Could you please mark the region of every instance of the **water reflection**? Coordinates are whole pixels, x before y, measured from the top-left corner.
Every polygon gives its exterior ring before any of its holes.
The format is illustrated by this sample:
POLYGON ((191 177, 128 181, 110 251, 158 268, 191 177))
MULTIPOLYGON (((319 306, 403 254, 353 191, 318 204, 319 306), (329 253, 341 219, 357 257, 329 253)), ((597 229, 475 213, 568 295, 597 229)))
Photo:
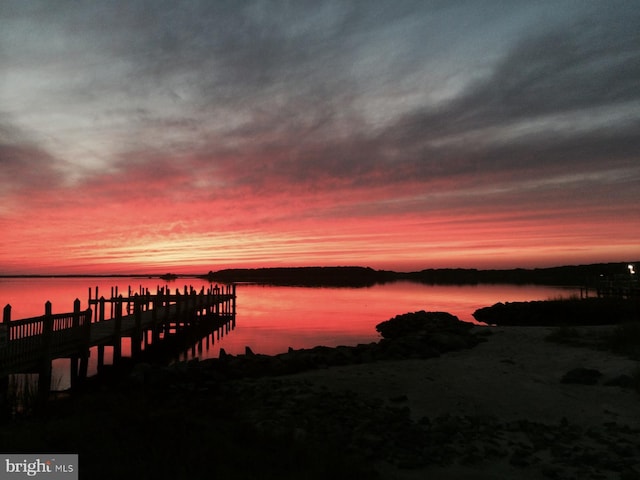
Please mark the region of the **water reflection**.
MULTIPOLYGON (((220 347, 230 354, 242 354, 248 345, 256 353, 273 354, 285 352, 289 348, 309 348, 319 345, 336 346, 371 342, 379 339, 375 325, 398 314, 420 310, 447 311, 466 321, 473 321, 472 313, 477 309, 497 302, 539 300, 574 294, 578 290, 555 287, 510 285, 437 286, 406 282, 396 282, 364 288, 334 288, 280 287, 243 284, 237 285, 237 313, 235 330, 219 338, 214 332, 201 348, 191 349, 179 355, 181 359, 219 357, 220 347)), ((198 290, 210 283, 199 279, 182 279, 169 283, 155 279, 109 278, 92 279, 82 278, 40 279, 0 279, 0 304, 12 303, 12 319, 43 315, 46 300, 52 301, 54 312, 72 311, 74 298, 80 298, 83 308, 87 308, 88 289, 98 286, 101 295, 109 296, 112 287, 116 287, 125 294, 131 285, 135 291, 145 287, 153 291, 158 287, 167 286, 173 290, 189 285, 198 290)), ((60 385, 64 387, 68 368, 61 367, 66 360, 59 360, 60 385)), ((96 355, 93 351, 90 360, 90 370, 95 369, 96 355)), ((123 353, 131 349, 125 341, 123 345, 123 353)))
POLYGON ((238 285, 238 300, 237 329, 220 345, 229 353, 239 354, 244 352, 244 346, 249 345, 255 353, 273 354, 286 351, 289 346, 296 348, 310 348, 317 345, 333 346, 377 341, 380 337, 375 330, 375 325, 396 315, 421 310, 450 312, 465 321, 474 322, 472 315, 476 309, 499 302, 543 299, 571 295, 576 290, 541 286, 495 285, 453 286, 436 286, 407 282, 397 282, 365 288, 324 288, 278 287, 251 285, 238 285))

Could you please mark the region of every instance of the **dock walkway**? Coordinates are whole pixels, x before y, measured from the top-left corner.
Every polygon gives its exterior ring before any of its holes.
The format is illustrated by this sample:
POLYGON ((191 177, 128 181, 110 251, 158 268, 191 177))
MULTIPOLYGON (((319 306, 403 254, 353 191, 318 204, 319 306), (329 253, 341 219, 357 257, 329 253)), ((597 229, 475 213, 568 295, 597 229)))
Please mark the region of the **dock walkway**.
POLYGON ((44 397, 48 393, 51 380, 51 361, 60 358, 70 358, 72 387, 86 377, 90 349, 98 347, 98 369, 104 363, 104 346, 113 346, 113 364, 121 359, 122 338, 131 338, 132 355, 173 335, 191 330, 211 331, 235 320, 236 304, 236 289, 234 284, 222 286, 211 286, 207 291, 203 288, 198 292, 185 286, 182 294, 178 289, 173 293, 164 288, 152 294, 147 290, 132 295, 130 288, 126 298, 112 290, 111 298, 98 297, 98 288, 94 294, 89 290, 89 309, 80 310, 80 300, 76 299, 73 312, 53 314, 51 303, 46 302, 44 316, 11 321, 11 306, 7 305, 3 311, 3 320, 0 324, 0 381, 15 373, 39 373, 39 390, 44 397))

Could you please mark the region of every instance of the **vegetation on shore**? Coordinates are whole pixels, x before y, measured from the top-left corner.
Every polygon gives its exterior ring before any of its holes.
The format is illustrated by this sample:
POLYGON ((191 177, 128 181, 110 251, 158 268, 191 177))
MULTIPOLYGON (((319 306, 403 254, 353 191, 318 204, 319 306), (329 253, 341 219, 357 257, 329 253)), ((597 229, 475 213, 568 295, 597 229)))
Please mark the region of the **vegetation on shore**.
POLYGON ((542 301, 514 302, 500 303, 478 309, 472 314, 477 321, 494 325, 529 326, 560 326, 583 325, 611 325, 634 321, 640 318, 638 300, 616 297, 592 297, 583 299, 577 298, 557 299, 542 301))
POLYGON ((612 276, 628 272, 627 263, 598 264, 529 269, 480 270, 476 269, 429 269, 413 272, 399 272, 355 266, 316 267, 247 268, 212 271, 201 277, 216 282, 246 282, 277 285, 329 286, 366 286, 400 280, 407 280, 429 284, 478 284, 483 283, 506 284, 533 284, 567 286, 593 286, 598 278, 612 276))
MULTIPOLYGON (((245 282, 276 285, 326 286, 338 286, 363 287, 400 280, 406 280, 428 284, 472 285, 485 283, 494 284, 529 284, 567 286, 594 286, 598 278, 619 276, 627 273, 629 263, 622 262, 526 269, 522 268, 508 269, 441 268, 407 272, 401 272, 386 270, 376 270, 369 267, 353 266, 238 268, 223 269, 196 276, 213 282, 229 283, 234 282, 245 282)), ((170 280, 189 275, 169 273, 161 275, 138 274, 128 274, 8 275, 0 275, 0 278, 77 278, 82 277, 90 278, 119 277, 123 278, 154 277, 170 280)), ((630 263, 640 264, 640 260, 630 263)))
MULTIPOLYGON (((578 326, 560 326, 556 328, 548 335, 547 340, 555 342, 600 349, 610 351, 617 354, 627 356, 635 360, 640 360, 640 321, 632 321, 619 324, 612 328, 600 330, 592 330, 586 331, 578 326)), ((639 366, 638 387, 640 390, 640 368, 639 366)))

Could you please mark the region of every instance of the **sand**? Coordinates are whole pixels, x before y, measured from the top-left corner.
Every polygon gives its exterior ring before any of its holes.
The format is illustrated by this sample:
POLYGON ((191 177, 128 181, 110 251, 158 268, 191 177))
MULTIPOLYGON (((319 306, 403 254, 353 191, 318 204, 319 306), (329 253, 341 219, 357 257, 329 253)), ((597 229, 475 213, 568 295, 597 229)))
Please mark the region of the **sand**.
MULTIPOLYGON (((553 330, 549 327, 475 327, 476 332, 488 332, 487 341, 471 349, 449 353, 433 359, 388 361, 338 367, 301 373, 289 377, 332 389, 354 390, 362 395, 381 398, 391 403, 407 405, 416 421, 424 416, 433 417, 445 414, 477 416, 494 416, 505 422, 521 419, 556 425, 563 419, 586 428, 614 422, 636 428, 640 427, 640 394, 632 389, 603 385, 607 380, 623 374, 633 375, 639 367, 639 362, 604 351, 546 341, 545 337, 553 330), (566 372, 580 366, 599 370, 603 375, 597 385, 563 384, 560 380, 566 372)), ((447 467, 430 467, 417 470, 402 470, 386 465, 380 467, 386 478, 433 478, 549 478, 536 469, 516 468, 504 459, 470 467, 455 465, 447 467)), ((621 478, 604 474, 603 478, 621 478)), ((594 329, 603 327, 584 327, 594 329)))

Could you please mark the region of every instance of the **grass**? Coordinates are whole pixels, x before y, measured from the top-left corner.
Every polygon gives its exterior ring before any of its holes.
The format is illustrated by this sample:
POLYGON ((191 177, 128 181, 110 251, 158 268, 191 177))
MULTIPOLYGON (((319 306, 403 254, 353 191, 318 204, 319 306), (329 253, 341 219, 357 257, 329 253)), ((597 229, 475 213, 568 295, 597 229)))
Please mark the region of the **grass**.
MULTIPOLYGON (((554 328, 552 332, 545 338, 548 341, 565 344, 593 347, 613 352, 617 354, 624 355, 635 360, 640 360, 640 321, 622 323, 610 329, 602 331, 598 333, 594 332, 584 333, 578 328, 569 326, 561 326, 554 328)), ((640 367, 638 376, 640 380, 640 367)))
POLYGON ((589 325, 615 325, 627 322, 637 321, 640 307, 634 299, 606 297, 575 298, 571 297, 544 301, 514 302, 500 303, 476 310, 473 315, 476 320, 489 324, 522 326, 533 325, 559 326, 568 325, 578 326, 589 325))
POLYGON ((556 295, 549 297, 548 297, 546 301, 556 302, 565 301, 574 301, 583 299, 577 294, 573 293, 567 296, 563 295, 556 295))

